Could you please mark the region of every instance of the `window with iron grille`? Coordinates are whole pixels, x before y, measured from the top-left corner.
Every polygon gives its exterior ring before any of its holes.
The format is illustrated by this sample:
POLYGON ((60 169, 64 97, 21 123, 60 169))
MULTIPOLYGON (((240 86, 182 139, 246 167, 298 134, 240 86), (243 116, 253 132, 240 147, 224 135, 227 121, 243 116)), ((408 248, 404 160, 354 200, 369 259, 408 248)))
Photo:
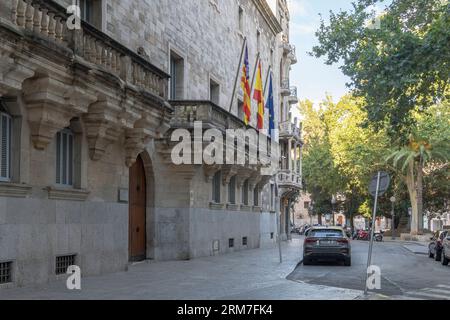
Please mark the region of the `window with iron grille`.
POLYGON ((0 181, 10 181, 11 161, 11 117, 7 113, 3 111, 3 110, 0 104, 0 181))
POLYGON ((270 234, 270 239, 274 239, 274 234, 272 231, 270 234))
POLYGON ((12 262, 10 261, 6 262, 0 262, 0 284, 11 283, 12 281, 12 262))
POLYGON ((67 270, 69 266, 75 265, 75 261, 76 255, 67 255, 63 256, 60 256, 56 257, 56 275, 66 274, 67 270))
POLYGON ((242 240, 242 244, 243 246, 247 246, 248 242, 248 238, 247 237, 243 237, 242 240))
POLYGON ((57 133, 56 150, 56 183, 60 185, 69 186, 73 186, 74 162, 74 135, 70 129, 65 129, 57 133))
POLYGON ((229 248, 234 248, 234 240, 235 239, 231 238, 229 240, 229 248))

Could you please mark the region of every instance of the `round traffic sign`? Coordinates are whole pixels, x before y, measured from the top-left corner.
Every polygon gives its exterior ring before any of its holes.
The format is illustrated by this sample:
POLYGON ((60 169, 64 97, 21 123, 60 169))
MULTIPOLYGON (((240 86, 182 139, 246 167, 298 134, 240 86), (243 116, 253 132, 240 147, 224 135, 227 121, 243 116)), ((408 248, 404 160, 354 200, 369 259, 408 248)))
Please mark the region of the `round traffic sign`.
POLYGON ((384 172, 377 172, 373 177, 370 184, 369 189, 370 194, 374 197, 376 196, 378 177, 380 178, 378 193, 378 196, 382 196, 388 189, 390 184, 390 177, 388 173, 384 172))

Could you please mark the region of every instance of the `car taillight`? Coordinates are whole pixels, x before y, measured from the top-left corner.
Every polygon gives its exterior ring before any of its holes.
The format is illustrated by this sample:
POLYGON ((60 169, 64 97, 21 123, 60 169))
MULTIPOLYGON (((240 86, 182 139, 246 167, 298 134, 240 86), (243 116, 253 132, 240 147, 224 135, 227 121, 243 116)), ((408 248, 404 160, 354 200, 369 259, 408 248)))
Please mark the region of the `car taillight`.
POLYGON ((338 243, 343 244, 348 244, 349 242, 349 240, 347 239, 341 239, 337 240, 338 243))
POLYGON ((305 239, 305 244, 308 244, 317 242, 317 240, 315 239, 305 239))

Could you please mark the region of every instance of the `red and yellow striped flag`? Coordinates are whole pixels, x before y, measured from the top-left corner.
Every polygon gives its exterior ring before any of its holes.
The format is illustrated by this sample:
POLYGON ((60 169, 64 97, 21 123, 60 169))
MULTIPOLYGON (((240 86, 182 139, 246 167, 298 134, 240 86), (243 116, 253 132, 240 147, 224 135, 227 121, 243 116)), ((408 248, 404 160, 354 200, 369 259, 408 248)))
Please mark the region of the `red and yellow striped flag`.
POLYGON ((262 70, 261 63, 259 60, 258 67, 256 78, 255 88, 254 92, 253 99, 257 101, 257 110, 258 108, 257 117, 257 126, 258 130, 262 130, 264 127, 264 97, 262 79, 262 70))
POLYGON ((246 45, 244 61, 244 65, 242 71, 241 86, 243 90, 244 95, 243 100, 244 122, 247 126, 249 124, 251 117, 251 101, 250 97, 251 93, 250 84, 250 75, 249 77, 250 72, 249 65, 248 52, 248 48, 246 45))

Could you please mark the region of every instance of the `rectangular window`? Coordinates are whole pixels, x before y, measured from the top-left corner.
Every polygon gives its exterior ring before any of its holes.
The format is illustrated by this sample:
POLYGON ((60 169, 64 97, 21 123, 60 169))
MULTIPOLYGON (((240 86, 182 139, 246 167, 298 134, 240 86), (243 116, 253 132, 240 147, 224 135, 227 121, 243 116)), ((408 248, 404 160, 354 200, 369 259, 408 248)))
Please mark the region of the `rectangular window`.
POLYGON ((238 13, 238 24, 239 30, 242 34, 244 30, 244 11, 242 7, 240 5, 238 13))
POLYGON ((210 101, 217 105, 219 105, 220 101, 220 85, 214 81, 215 80, 210 79, 210 89, 209 87, 210 93, 210 101))
POLYGON ((248 238, 247 237, 243 237, 242 240, 242 244, 243 246, 247 246, 248 244, 248 238))
POLYGON ((245 205, 249 205, 248 192, 249 187, 248 184, 248 180, 246 180, 243 185, 242 188, 242 203, 245 205))
POLYGON ((11 118, 8 114, 0 112, 0 181, 10 181, 11 161, 11 118))
POLYGON ((57 133, 56 146, 56 183, 60 185, 69 186, 73 186, 73 163, 74 159, 73 152, 73 134, 68 128, 57 133))
POLYGON ((273 212, 274 208, 274 199, 275 201, 274 188, 275 186, 272 184, 271 183, 270 198, 270 208, 273 212))
POLYGON ((218 203, 222 202, 221 201, 221 197, 220 195, 221 191, 220 189, 221 183, 221 172, 219 171, 214 175, 212 183, 212 198, 213 202, 218 203))
POLYGON ((235 239, 231 238, 229 240, 229 248, 234 248, 234 240, 235 239))
POLYGON ((12 283, 12 262, 10 261, 6 262, 1 262, 0 265, 0 284, 12 283))
POLYGON ((81 13, 81 19, 90 24, 98 29, 102 30, 102 0, 79 0, 80 9, 81 13))
POLYGON ((304 209, 309 209, 310 203, 306 201, 305 203, 304 201, 304 209))
POLYGON ((76 256, 74 255, 67 255, 63 256, 60 256, 56 257, 56 267, 55 272, 56 270, 56 275, 66 274, 67 270, 69 266, 75 265, 75 260, 76 256))
POLYGON ((184 91, 184 62, 183 58, 171 51, 170 60, 170 100, 179 100, 183 99, 184 91))
POLYGON ((270 234, 270 239, 274 239, 274 234, 272 231, 270 234))
POLYGON ((254 189, 253 198, 254 202, 254 206, 259 206, 259 190, 256 186, 254 189))
POLYGON ((233 176, 230 180, 229 184, 228 193, 228 202, 231 204, 235 204, 236 202, 236 176, 233 176))

